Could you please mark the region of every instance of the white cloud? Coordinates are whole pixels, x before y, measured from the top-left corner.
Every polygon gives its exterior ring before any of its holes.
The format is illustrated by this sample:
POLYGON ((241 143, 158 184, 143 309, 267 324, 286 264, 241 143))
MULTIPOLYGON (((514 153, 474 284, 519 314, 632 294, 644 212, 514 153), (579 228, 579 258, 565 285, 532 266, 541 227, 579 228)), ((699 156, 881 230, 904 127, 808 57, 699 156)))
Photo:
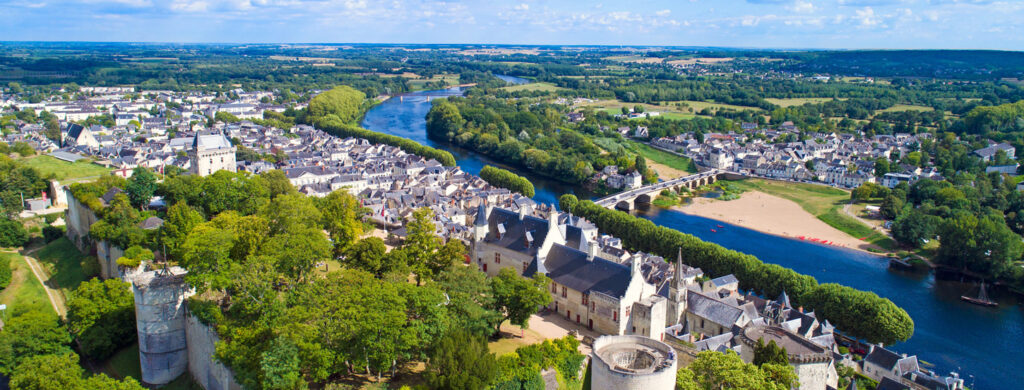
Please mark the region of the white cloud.
POLYGON ((519 11, 525 11, 529 10, 529 4, 523 3, 521 3, 512 8, 519 11))
POLYGON ((796 0, 793 5, 787 8, 796 13, 811 13, 816 12, 817 8, 812 2, 808 1, 800 0, 796 0))
POLYGON ((204 0, 175 0, 170 4, 170 9, 177 12, 186 12, 188 13, 205 12, 209 10, 209 4, 204 0))
POLYGON ((864 7, 863 9, 856 10, 855 15, 851 18, 859 22, 860 27, 873 27, 881 24, 881 18, 875 12, 871 7, 864 7))
POLYGON ((665 9, 655 12, 655 15, 660 16, 668 16, 671 12, 672 11, 668 9, 665 9))

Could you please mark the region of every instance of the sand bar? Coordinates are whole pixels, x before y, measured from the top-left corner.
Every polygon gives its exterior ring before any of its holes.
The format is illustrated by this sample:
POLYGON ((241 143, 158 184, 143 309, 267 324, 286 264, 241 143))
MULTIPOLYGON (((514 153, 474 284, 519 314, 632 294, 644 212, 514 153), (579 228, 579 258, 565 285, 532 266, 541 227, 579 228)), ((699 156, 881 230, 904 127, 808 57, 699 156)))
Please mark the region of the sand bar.
POLYGON ((830 245, 866 251, 871 245, 834 228, 828 225, 803 209, 796 203, 783 198, 755 191, 742 193, 739 199, 727 201, 698 197, 690 204, 672 208, 685 213, 718 220, 771 234, 793 238, 803 237, 807 240, 815 239, 826 242, 830 245))

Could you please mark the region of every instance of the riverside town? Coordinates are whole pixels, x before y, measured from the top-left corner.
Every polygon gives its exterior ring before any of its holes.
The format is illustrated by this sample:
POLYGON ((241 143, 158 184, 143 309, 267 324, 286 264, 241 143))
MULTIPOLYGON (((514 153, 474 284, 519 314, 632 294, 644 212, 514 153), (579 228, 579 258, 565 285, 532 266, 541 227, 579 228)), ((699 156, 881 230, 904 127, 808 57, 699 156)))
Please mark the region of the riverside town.
POLYGON ((1000 35, 987 27, 1016 30, 1024 8, 1000 3, 870 3, 783 1, 642 5, 532 2, 513 4, 314 2, 172 3, 102 1, 2 6, 17 22, 0 28, 11 40, 0 46, 0 389, 530 389, 802 389, 952 390, 1021 388, 1024 332, 1024 172, 1015 153, 1024 146, 1024 52, 1020 34, 1000 35), (101 24, 125 18, 148 24, 116 32, 101 24), (42 18, 43 11, 77 14, 42 18), (352 41, 405 43, 286 43, 352 41))

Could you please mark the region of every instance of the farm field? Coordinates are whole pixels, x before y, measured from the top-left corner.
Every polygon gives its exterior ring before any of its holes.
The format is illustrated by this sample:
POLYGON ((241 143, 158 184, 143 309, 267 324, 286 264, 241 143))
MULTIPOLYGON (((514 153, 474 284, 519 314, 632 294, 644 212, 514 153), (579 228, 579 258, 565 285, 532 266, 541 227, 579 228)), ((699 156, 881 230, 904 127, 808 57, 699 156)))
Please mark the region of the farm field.
POLYGON ((565 89, 546 82, 535 82, 533 83, 523 84, 504 87, 500 88, 503 90, 512 92, 521 91, 534 91, 553 92, 565 89))
POLYGON ((887 109, 875 111, 876 113, 887 112, 912 111, 919 111, 923 112, 934 111, 933 107, 922 106, 918 105, 897 104, 887 109))
MULTIPOLYGON (((834 100, 831 98, 827 98, 821 97, 823 98, 766 98, 765 100, 773 104, 783 107, 800 106, 809 103, 814 103, 814 104, 826 102, 834 100)), ((846 98, 840 98, 837 100, 846 100, 846 98)))

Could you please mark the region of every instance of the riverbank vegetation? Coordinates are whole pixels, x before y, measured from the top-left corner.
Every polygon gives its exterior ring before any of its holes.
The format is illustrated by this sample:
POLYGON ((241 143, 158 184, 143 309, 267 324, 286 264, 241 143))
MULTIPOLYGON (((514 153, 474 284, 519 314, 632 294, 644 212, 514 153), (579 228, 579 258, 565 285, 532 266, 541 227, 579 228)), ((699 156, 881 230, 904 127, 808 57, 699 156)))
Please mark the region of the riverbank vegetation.
POLYGON ((490 184, 494 186, 508 189, 513 192, 517 192, 529 197, 533 197, 535 193, 534 185, 529 180, 510 171, 487 165, 480 170, 479 176, 490 184))
POLYGON ((888 300, 871 293, 836 284, 818 284, 814 278, 777 265, 764 263, 754 256, 727 249, 715 244, 702 241, 693 236, 668 228, 656 225, 651 221, 599 206, 590 201, 579 201, 567 194, 562 202, 575 215, 585 218, 593 223, 602 231, 622 239, 628 249, 655 253, 666 258, 672 258, 681 250, 688 265, 702 268, 712 276, 735 275, 740 281, 740 287, 764 296, 774 297, 785 291, 795 303, 813 310, 846 334, 876 343, 881 342, 888 344, 909 339, 914 329, 913 321, 905 311, 888 300))

